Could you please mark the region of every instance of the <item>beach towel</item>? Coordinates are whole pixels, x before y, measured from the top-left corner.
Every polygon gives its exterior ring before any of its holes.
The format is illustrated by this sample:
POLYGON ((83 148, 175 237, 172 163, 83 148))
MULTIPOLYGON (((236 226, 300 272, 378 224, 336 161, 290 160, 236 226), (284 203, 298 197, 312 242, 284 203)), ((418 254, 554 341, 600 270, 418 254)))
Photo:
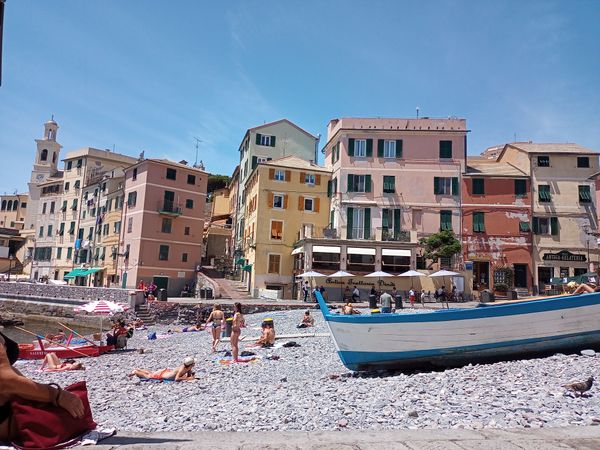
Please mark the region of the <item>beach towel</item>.
MULTIPOLYGON (((239 356, 238 359, 238 363, 252 363, 257 362, 261 358, 258 356, 239 356)), ((228 365, 235 364, 233 360, 232 356, 226 356, 224 357, 219 357, 215 360, 220 364, 225 365, 228 365)))
POLYGON ((176 381, 174 380, 156 379, 152 378, 138 377, 139 381, 145 382, 164 383, 171 383, 176 381))

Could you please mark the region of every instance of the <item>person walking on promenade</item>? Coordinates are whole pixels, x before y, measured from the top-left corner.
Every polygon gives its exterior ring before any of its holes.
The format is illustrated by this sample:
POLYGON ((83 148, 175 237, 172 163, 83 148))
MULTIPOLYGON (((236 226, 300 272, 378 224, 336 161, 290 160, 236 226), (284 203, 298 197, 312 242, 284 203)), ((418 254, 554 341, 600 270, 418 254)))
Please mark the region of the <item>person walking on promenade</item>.
POLYGON ((222 312, 220 304, 215 304, 212 311, 209 316, 207 320, 207 324, 212 322, 212 335, 213 339, 212 346, 212 353, 216 352, 216 349, 219 343, 222 329, 222 325, 224 324, 225 318, 223 311, 222 312))
POLYGON ((352 302, 359 302, 360 300, 360 292, 356 285, 354 288, 352 294, 352 302))
POLYGON ((239 348, 239 340, 241 333, 241 328, 245 326, 245 320, 243 315, 241 311, 241 303, 237 302, 234 305, 234 314, 232 324, 232 330, 230 339, 232 350, 232 356, 234 362, 238 362, 239 348))
POLYGON ((415 293, 414 288, 410 287, 412 288, 409 291, 409 300, 412 308, 413 306, 414 308, 415 297, 415 293))
POLYGON ((308 297, 310 290, 309 284, 308 281, 305 281, 302 287, 303 297, 303 302, 307 302, 308 301, 308 297))

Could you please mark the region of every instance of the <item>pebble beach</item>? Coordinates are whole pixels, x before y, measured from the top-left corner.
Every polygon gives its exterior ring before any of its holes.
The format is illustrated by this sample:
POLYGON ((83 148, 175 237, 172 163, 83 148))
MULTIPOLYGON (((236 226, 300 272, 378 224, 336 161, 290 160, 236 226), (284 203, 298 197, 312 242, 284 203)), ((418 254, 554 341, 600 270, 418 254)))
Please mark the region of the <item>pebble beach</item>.
MULTIPOLYGON (((546 358, 468 366, 444 371, 408 373, 390 372, 359 374, 348 371, 337 356, 330 336, 292 338, 300 347, 265 349, 248 348, 259 358, 252 362, 233 364, 222 364, 223 353, 211 354, 211 334, 207 331, 192 333, 176 333, 151 341, 146 338, 149 331, 156 331, 159 336, 179 326, 158 325, 144 331, 137 331, 125 351, 82 360, 87 367, 85 371, 54 373, 40 372, 40 361, 19 361, 16 366, 28 376, 42 383, 56 382, 63 386, 86 379, 94 418, 100 426, 130 431, 232 431, 335 430, 449 428, 479 429, 486 428, 532 428, 600 424, 600 395, 595 385, 586 397, 578 398, 566 393, 562 385, 572 381, 580 381, 597 374, 600 356, 565 355, 559 354, 546 358), (135 367, 153 370, 178 366, 186 355, 196 358, 196 382, 161 383, 144 381, 126 376, 135 367)), ((246 315, 247 328, 242 331, 241 351, 260 334, 260 322, 267 317, 274 318, 277 335, 328 333, 322 316, 318 310, 312 312, 315 319, 315 328, 296 329, 303 311, 289 311, 246 315)), ((229 343, 221 343, 219 350, 230 350, 229 343)))

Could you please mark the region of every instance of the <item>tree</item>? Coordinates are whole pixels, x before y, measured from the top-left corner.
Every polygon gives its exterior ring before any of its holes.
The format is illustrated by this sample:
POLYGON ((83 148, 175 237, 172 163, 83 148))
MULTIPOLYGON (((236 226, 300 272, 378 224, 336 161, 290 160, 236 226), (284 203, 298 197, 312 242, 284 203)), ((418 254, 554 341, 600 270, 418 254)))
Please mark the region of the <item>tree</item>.
POLYGON ((432 264, 442 257, 449 258, 461 252, 461 245, 453 232, 454 231, 443 230, 428 237, 420 239, 419 243, 424 249, 423 257, 428 260, 432 260, 432 264))
POLYGON ((207 187, 207 193, 211 193, 219 189, 226 187, 230 181, 230 177, 225 175, 210 174, 208 178, 207 187))

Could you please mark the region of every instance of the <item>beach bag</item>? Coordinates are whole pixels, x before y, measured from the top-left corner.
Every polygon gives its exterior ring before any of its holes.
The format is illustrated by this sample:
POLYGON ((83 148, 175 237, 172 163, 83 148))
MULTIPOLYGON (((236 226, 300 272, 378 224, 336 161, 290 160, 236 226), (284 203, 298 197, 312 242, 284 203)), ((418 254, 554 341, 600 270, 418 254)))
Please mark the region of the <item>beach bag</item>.
POLYGON ((93 419, 87 393, 87 388, 85 380, 68 386, 64 390, 76 395, 82 400, 84 408, 84 416, 80 419, 73 418, 70 413, 63 408, 46 403, 19 399, 11 402, 12 413, 12 420, 16 434, 11 444, 18 449, 57 449, 74 445, 86 433, 96 428, 96 424, 93 419))

